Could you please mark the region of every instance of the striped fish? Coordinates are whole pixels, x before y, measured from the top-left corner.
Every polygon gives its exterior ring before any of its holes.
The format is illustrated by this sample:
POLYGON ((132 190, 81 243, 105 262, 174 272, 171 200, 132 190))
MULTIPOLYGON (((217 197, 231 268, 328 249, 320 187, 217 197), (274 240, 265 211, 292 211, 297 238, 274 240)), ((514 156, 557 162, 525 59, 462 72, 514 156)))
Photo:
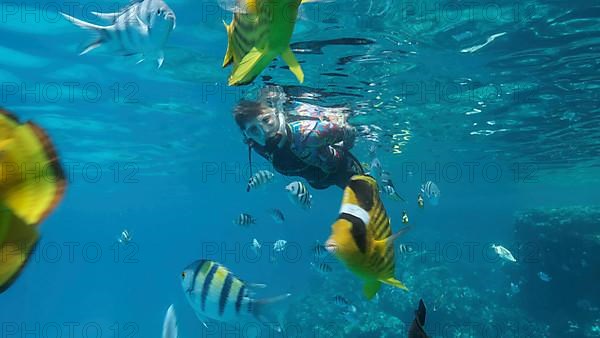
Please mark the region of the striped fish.
POLYGON ((333 269, 329 264, 325 263, 315 263, 311 262, 311 267, 316 271, 322 274, 324 274, 329 273, 333 271, 333 269))
POLYGON ((312 195, 308 191, 307 187, 303 183, 299 181, 294 181, 285 187, 286 191, 288 191, 288 196, 291 202, 299 206, 305 210, 311 208, 312 200, 312 195))
POLYGON ((229 85, 242 85, 251 83, 271 62, 276 57, 280 56, 301 84, 305 76, 289 45, 298 13, 298 7, 304 0, 239 0, 244 11, 239 11, 234 14, 232 22, 228 25, 224 22, 227 34, 228 44, 222 67, 233 65, 233 69, 228 81, 229 85))
POLYGON ((248 226, 251 224, 255 224, 256 222, 255 218, 249 214, 245 213, 241 213, 237 218, 233 220, 233 223, 242 226, 248 226))
POLYGON ((269 210, 269 213, 271 217, 275 223, 280 224, 284 223, 285 219, 285 217, 282 211, 278 209, 274 208, 269 210))
POLYGON ((283 300, 291 295, 286 294, 268 299, 254 299, 249 296, 249 289, 266 287, 261 284, 252 284, 246 283, 235 276, 226 268, 218 263, 210 260, 198 260, 187 266, 181 274, 182 279, 181 283, 186 298, 200 320, 212 319, 225 322, 233 322, 252 315, 261 322, 265 322, 267 313, 266 308, 273 303, 283 300))
POLYGON ((91 30, 97 33, 98 37, 84 48, 79 55, 86 54, 92 50, 104 45, 111 51, 120 55, 129 56, 143 54, 142 58, 138 62, 143 61, 145 57, 156 57, 159 69, 164 61, 163 48, 176 24, 176 15, 163 0, 135 0, 129 5, 116 13, 105 13, 91 12, 102 20, 110 21, 111 25, 103 26, 90 23, 61 12, 64 17, 74 24, 82 28, 91 30))
POLYGON ((386 171, 383 171, 381 177, 381 182, 382 190, 385 194, 385 195, 394 200, 400 200, 405 203, 405 199, 399 195, 392 181, 390 173, 386 171))
POLYGON ((265 184, 269 183, 273 181, 274 175, 275 174, 270 171, 266 170, 261 170, 257 172, 249 179, 246 191, 248 192, 252 189, 258 188, 259 187, 265 184))
POLYGON ((421 193, 424 193, 425 195, 428 199, 430 204, 435 205, 437 205, 439 200, 440 194, 441 193, 439 189, 435 183, 431 181, 427 181, 426 183, 421 186, 421 193))
POLYGON ((332 233, 324 246, 347 266, 349 270, 364 280, 365 284, 363 290, 364 295, 369 299, 373 298, 380 288, 382 282, 408 291, 405 285, 394 277, 395 271, 395 263, 394 250, 392 246, 393 240, 408 230, 407 226, 392 236, 389 218, 379 196, 376 182, 371 176, 355 175, 351 179, 344 191, 340 212, 337 220, 332 224, 332 233))

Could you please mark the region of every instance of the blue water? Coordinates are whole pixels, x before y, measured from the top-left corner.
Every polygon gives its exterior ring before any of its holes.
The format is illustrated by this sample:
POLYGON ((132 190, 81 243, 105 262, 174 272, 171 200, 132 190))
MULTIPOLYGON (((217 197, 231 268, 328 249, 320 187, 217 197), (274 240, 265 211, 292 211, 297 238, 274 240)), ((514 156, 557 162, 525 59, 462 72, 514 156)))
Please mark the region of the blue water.
MULTIPOLYGON (((366 330, 376 313, 409 326, 419 297, 428 303, 430 336, 499 336, 600 337, 600 300, 597 289, 598 263, 598 219, 592 217, 588 233, 576 233, 592 241, 572 242, 559 250, 565 259, 586 249, 587 265, 576 261, 565 269, 544 260, 547 238, 531 239, 536 259, 520 261, 529 255, 515 229, 516 215, 531 209, 598 205, 599 127, 598 89, 600 6, 588 1, 491 3, 367 1, 342 1, 303 5, 291 43, 307 78, 301 86, 278 59, 249 87, 227 88, 229 70, 220 68, 227 41, 221 21, 231 17, 213 1, 170 0, 169 4, 177 15, 177 27, 166 46, 164 67, 157 69, 155 63, 93 52, 79 57, 76 52, 88 35, 57 15, 59 9, 91 21, 91 10, 111 11, 128 2, 2 1, 0 11, 0 104, 24 121, 32 120, 49 132, 69 178, 65 199, 39 229, 42 235, 35 254, 17 281, 0 296, 1 337, 154 337, 160 335, 164 313, 174 303, 181 337, 244 336, 243 330, 212 327, 207 331, 186 302, 179 282, 182 269, 197 258, 217 260, 246 281, 268 284, 258 295, 267 297, 289 292, 293 295, 285 309, 289 327, 302 327, 291 336, 330 336, 319 328, 320 312, 333 314, 322 326, 333 325, 340 337, 406 336, 405 331, 366 330), (239 98, 266 83, 282 86, 290 99, 327 107, 344 106, 353 111, 348 121, 362 132, 353 151, 361 161, 369 162, 368 147, 376 144, 378 156, 408 203, 384 200, 395 231, 399 228, 402 211, 407 210, 414 228, 399 241, 412 244, 425 258, 397 257, 396 275, 412 290, 406 294, 384 286, 377 301, 366 302, 357 278, 332 259, 333 272, 323 278, 310 269, 313 243, 327 239, 343 193, 335 187, 315 192, 311 211, 305 212, 289 202, 283 187, 293 179, 280 176, 264 190, 245 193, 248 176, 247 149, 230 113, 239 98), (416 200, 421 185, 431 179, 441 188, 440 204, 419 209, 416 200), (344 295, 358 307, 359 317, 347 323, 331 301, 335 294, 344 295), (516 266, 498 259, 488 246, 494 243, 510 248, 519 261, 516 266), (272 262, 266 249, 279 239, 288 240, 287 256, 280 254, 272 262), (240 212, 252 213, 259 222, 247 229, 231 223, 240 212), (279 207, 286 216, 285 224, 275 224, 266 211, 279 207), (248 249, 253 237, 260 240, 264 249, 257 258, 248 249), (117 239, 124 228, 133 234, 129 245, 118 244, 117 239), (553 275, 547 284, 534 276, 542 268, 553 275), (542 308, 576 308, 555 316, 542 308), (520 293, 511 295, 510 283, 522 281, 520 293), (572 290, 571 279, 578 279, 585 287, 572 290), (584 298, 591 306, 573 305, 584 298)), ((255 166, 270 169, 268 163, 254 155, 255 166)), ((574 234, 565 229, 555 234, 557 241, 574 234)))

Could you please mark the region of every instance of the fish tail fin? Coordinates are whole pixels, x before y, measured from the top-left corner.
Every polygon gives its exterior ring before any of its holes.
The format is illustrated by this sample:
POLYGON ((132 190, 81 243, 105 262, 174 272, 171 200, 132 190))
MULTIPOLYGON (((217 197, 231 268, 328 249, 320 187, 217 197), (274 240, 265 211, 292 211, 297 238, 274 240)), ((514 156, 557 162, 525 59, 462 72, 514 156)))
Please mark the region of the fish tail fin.
POLYGON ((100 47, 103 43, 107 41, 109 37, 108 34, 108 27, 93 24, 76 18, 67 14, 60 12, 63 17, 78 27, 92 31, 98 35, 90 42, 81 46, 80 49, 79 55, 83 55, 86 54, 92 50, 100 47))
MULTIPOLYGON (((222 68, 224 68, 228 66, 233 62, 232 41, 232 35, 231 28, 232 30, 232 25, 228 25, 224 20, 223 23, 225 27, 227 35, 227 47, 222 66, 222 68)), ((248 190, 249 192, 249 187, 248 190)))
POLYGON ((264 324, 268 326, 272 325, 273 323, 277 324, 276 330, 281 333, 282 320, 278 314, 284 313, 281 311, 277 311, 276 305, 290 297, 291 296, 290 292, 285 294, 274 297, 262 299, 252 300, 251 313, 260 321, 264 324))
POLYGON ((253 81, 268 65, 274 58, 275 56, 272 52, 266 51, 261 51, 254 46, 244 57, 233 71, 229 78, 228 82, 230 86, 241 85, 247 84, 253 81))
POLYGON ((363 288, 363 293, 368 300, 372 299, 379 290, 381 286, 381 282, 377 280, 373 280, 375 281, 370 281, 366 282, 363 288))
POLYGON ((399 288, 400 288, 406 291, 410 291, 409 290, 402 282, 398 280, 393 277, 390 277, 388 278, 380 281, 382 282, 389 285, 399 288))
POLYGON ((301 67, 291 49, 289 47, 281 54, 282 58, 284 61, 288 66, 290 70, 296 77, 300 83, 303 83, 304 78, 304 74, 301 67))

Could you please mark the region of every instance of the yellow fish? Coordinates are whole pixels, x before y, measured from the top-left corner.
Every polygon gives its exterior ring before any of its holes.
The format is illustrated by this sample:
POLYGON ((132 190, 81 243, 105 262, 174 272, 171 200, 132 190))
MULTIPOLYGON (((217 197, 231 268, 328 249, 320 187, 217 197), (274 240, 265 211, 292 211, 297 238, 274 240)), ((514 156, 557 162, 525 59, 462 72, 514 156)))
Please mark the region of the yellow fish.
POLYGON ((228 81, 230 86, 249 84, 270 64, 272 60, 280 55, 301 84, 305 78, 300 65, 289 46, 298 13, 298 8, 301 3, 313 0, 239 0, 245 3, 246 12, 235 12, 232 22, 228 25, 224 22, 228 38, 228 44, 223 63, 223 67, 233 64, 233 69, 228 81))
POLYGON ((25 264, 39 236, 37 226, 56 206, 62 198, 66 184, 62 169, 50 140, 43 130, 31 122, 21 123, 13 116, 0 108, 0 293, 9 287, 25 264))
POLYGON ((332 253, 346 265, 348 269, 365 281, 363 292, 367 299, 371 299, 378 292, 382 282, 408 291, 407 287, 394 277, 395 265, 394 250, 392 246, 393 240, 407 231, 409 227, 405 227, 397 233, 392 236, 389 218, 380 199, 376 181, 371 176, 355 175, 351 179, 344 191, 340 213, 337 220, 332 224, 332 232, 325 245, 327 250, 332 253))

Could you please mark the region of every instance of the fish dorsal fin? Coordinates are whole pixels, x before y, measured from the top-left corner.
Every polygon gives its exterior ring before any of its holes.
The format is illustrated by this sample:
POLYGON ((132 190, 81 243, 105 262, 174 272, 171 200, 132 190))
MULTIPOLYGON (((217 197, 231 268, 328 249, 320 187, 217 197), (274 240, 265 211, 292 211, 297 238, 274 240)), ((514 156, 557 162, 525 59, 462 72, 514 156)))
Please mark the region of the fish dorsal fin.
POLYGON ((121 10, 120 12, 106 13, 96 12, 92 11, 91 13, 99 18, 104 20, 113 21, 121 15, 124 13, 121 10))

